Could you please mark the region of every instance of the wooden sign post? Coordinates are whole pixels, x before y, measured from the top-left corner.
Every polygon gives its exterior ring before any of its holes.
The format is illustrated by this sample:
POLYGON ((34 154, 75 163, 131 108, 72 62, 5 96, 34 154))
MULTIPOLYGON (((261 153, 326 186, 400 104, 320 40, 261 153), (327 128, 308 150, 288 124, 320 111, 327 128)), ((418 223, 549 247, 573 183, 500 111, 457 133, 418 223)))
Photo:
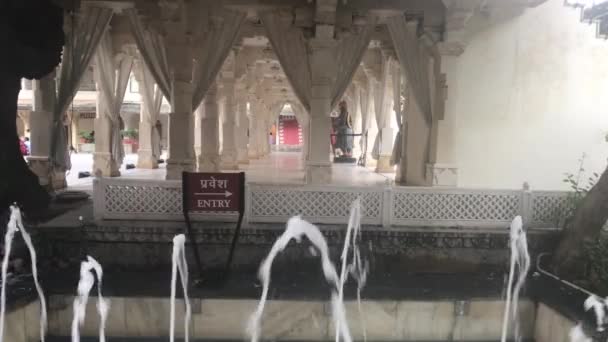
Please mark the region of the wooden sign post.
POLYGON ((189 237, 194 249, 194 253, 198 269, 202 277, 202 266, 197 246, 192 233, 190 218, 189 213, 206 213, 229 212, 238 212, 239 215, 234 235, 232 241, 225 271, 228 272, 231 266, 234 253, 238 240, 243 217, 245 209, 245 203, 244 199, 245 193, 244 189, 245 185, 245 173, 199 173, 183 172, 182 176, 183 210, 189 237))

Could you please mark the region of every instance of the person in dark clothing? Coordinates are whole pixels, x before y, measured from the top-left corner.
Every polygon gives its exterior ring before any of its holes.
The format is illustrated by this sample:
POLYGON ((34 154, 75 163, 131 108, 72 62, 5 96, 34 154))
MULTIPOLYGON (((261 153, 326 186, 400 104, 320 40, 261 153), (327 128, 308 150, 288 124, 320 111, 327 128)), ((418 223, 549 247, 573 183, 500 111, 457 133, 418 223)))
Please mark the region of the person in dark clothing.
POLYGON ((340 112, 336 121, 337 131, 337 141, 336 146, 342 151, 343 155, 347 157, 351 157, 352 153, 353 145, 353 139, 352 120, 347 108, 347 105, 345 101, 341 101, 339 104, 339 108, 340 112))

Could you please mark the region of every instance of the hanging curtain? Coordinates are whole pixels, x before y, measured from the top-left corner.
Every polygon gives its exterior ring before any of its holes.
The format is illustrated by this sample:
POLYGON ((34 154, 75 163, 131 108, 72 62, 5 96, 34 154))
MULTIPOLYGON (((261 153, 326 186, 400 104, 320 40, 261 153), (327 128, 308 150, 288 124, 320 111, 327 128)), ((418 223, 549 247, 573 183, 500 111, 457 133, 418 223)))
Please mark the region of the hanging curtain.
POLYGON ((390 76, 390 71, 391 57, 383 57, 381 81, 376 82, 373 101, 374 103, 375 115, 378 131, 374 141, 372 152, 372 157, 377 160, 379 159, 381 146, 383 128, 387 127, 387 125, 389 118, 389 112, 388 108, 389 100, 388 96, 390 76))
POLYGON ((393 87, 393 100, 394 108, 398 130, 394 143, 391 157, 390 162, 392 166, 400 163, 402 155, 402 140, 404 137, 404 123, 402 119, 402 103, 401 94, 402 90, 401 85, 401 71, 399 67, 395 61, 393 65, 392 81, 393 87))
POLYGON ((195 52, 196 63, 193 80, 194 87, 193 96, 193 109, 196 109, 202 101, 212 82, 214 81, 237 38, 241 26, 246 16, 243 12, 232 11, 218 8, 217 12, 212 14, 208 29, 202 33, 202 40, 198 45, 197 52, 195 52))
POLYGON ((50 146, 50 162, 54 168, 62 170, 69 170, 71 166, 68 149, 68 139, 65 114, 77 91, 83 75, 90 63, 102 37, 108 26, 113 14, 113 9, 91 6, 85 6, 70 31, 66 36, 66 44, 64 48, 61 67, 59 75, 57 99, 53 111, 53 121, 50 146))
POLYGON ((279 13, 272 11, 268 11, 260 13, 260 18, 267 34, 269 40, 290 83, 294 93, 306 110, 310 111, 311 90, 312 89, 310 59, 306 40, 302 32, 302 30, 293 26, 291 20, 287 20, 279 13))
POLYGON ((158 159, 161 155, 161 136, 156 127, 156 123, 159 119, 163 99, 163 95, 160 89, 155 82, 151 72, 145 63, 141 63, 138 69, 140 83, 139 91, 142 98, 142 104, 144 107, 144 116, 143 120, 146 120, 152 129, 152 137, 151 142, 153 155, 158 159))
POLYGON ((387 18, 387 24, 392 40, 401 68, 404 72, 409 86, 420 109, 424 115, 426 121, 429 126, 432 124, 433 115, 431 101, 431 93, 429 73, 429 56, 419 41, 417 35, 417 22, 407 22, 404 15, 387 18))
POLYGON ((94 57, 95 65, 95 78, 98 84, 100 97, 103 102, 102 110, 106 111, 105 116, 109 118, 111 122, 110 133, 110 150, 112 154, 112 159, 119 168, 122 163, 125 155, 122 141, 121 130, 121 120, 120 113, 133 63, 133 58, 124 53, 119 53, 115 58, 110 34, 106 32, 103 37, 96 52, 94 57))
POLYGON ((172 101, 171 92, 170 70, 165 46, 163 38, 160 34, 152 30, 145 28, 135 8, 129 8, 124 11, 129 21, 132 33, 134 37, 138 49, 143 59, 155 81, 157 86, 168 101, 172 101))
POLYGON ((351 33, 340 39, 338 45, 335 47, 336 51, 336 57, 335 61, 336 65, 335 71, 337 76, 332 90, 332 100, 331 107, 334 108, 342 97, 350 84, 355 73, 360 65, 364 54, 367 50, 376 25, 376 18, 370 16, 365 26, 361 27, 355 35, 351 33))

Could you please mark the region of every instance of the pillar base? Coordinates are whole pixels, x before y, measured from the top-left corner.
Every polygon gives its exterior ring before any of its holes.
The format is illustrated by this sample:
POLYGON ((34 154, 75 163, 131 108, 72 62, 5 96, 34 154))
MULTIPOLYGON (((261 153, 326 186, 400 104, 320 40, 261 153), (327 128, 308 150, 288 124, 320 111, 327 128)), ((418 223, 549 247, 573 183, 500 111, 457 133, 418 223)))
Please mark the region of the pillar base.
POLYGON ((174 180, 181 179, 183 171, 190 172, 194 171, 194 162, 188 159, 182 160, 173 159, 169 158, 167 161, 166 170, 166 175, 165 180, 174 180))
POLYGON ((29 166, 32 171, 38 178, 40 185, 46 188, 51 190, 55 190, 62 189, 67 187, 65 172, 61 170, 51 170, 49 163, 49 158, 44 156, 28 156, 27 158, 29 166))
POLYGON ((237 158, 238 164, 249 164, 248 153, 247 149, 238 149, 237 152, 237 158))
POLYGON ((140 149, 138 152, 138 157, 137 168, 148 169, 157 169, 158 167, 158 157, 154 156, 151 150, 146 150, 140 149))
POLYGON ((395 171, 394 167, 392 166, 391 166, 390 162, 391 156, 389 156, 381 155, 377 161, 376 166, 375 172, 380 173, 394 173, 395 171))
POLYGON ((221 169, 230 170, 238 170, 237 151, 235 150, 231 150, 233 151, 223 151, 221 158, 221 169))
POLYGON ((197 164, 197 172, 219 172, 221 169, 221 160, 219 155, 215 154, 203 154, 198 157, 197 164))
POLYGON ((426 179, 429 185, 433 186, 437 186, 456 187, 458 182, 458 169, 456 165, 452 164, 444 164, 437 163, 433 164, 426 164, 426 179))
POLYGON ((259 154, 256 152, 258 151, 250 150, 248 152, 248 158, 251 160, 259 159, 259 154))
POLYGON ((40 185, 47 188, 50 184, 52 178, 50 174, 49 163, 49 158, 42 156, 28 156, 27 160, 31 170, 38 177, 40 185))
POLYGON ((306 165, 306 184, 327 184, 331 183, 332 177, 332 170, 331 165, 306 165))
POLYGON ((111 153, 103 152, 95 152, 93 156, 94 163, 93 164, 93 174, 97 177, 117 177, 121 175, 119 168, 116 164, 112 157, 111 153))

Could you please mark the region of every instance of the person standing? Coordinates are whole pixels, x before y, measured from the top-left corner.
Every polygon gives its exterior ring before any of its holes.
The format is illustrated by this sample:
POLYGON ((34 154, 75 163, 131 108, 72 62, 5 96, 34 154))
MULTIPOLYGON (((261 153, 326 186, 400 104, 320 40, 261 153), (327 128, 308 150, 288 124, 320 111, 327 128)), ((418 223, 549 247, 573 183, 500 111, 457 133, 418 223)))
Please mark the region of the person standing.
POLYGON ((339 109, 340 111, 337 120, 337 147, 342 151, 343 155, 347 157, 351 157, 352 153, 353 143, 353 139, 352 120, 347 108, 347 105, 345 101, 341 101, 339 104, 339 109))

